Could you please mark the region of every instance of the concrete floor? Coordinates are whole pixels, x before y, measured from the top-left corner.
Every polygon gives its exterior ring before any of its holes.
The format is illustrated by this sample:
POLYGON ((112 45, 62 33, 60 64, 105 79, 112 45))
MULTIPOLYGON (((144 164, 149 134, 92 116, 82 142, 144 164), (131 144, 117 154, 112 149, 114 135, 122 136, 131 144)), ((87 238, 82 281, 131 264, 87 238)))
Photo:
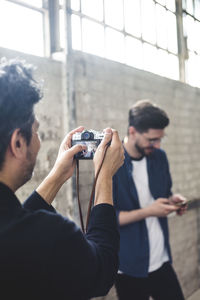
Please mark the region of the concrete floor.
POLYGON ((200 289, 198 290, 187 299, 188 300, 200 300, 200 289))

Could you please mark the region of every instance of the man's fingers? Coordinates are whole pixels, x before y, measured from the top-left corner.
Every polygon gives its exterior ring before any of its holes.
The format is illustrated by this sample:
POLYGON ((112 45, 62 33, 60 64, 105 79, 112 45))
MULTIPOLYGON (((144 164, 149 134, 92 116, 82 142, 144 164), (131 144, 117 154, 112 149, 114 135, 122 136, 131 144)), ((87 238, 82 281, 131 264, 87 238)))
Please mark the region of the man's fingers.
POLYGON ((112 143, 120 142, 121 143, 119 136, 118 131, 117 132, 114 128, 113 131, 112 143))
POLYGON ((113 133, 111 128, 107 128, 103 130, 104 134, 104 137, 101 142, 99 146, 99 148, 102 147, 104 148, 107 144, 111 141, 113 133))
POLYGON ((159 201, 162 205, 164 205, 167 210, 171 212, 176 211, 180 208, 179 207, 175 205, 171 204, 167 198, 160 198, 159 201))
POLYGON ((81 132, 85 129, 84 128, 83 126, 80 126, 75 129, 69 132, 64 139, 62 145, 63 143, 64 147, 68 148, 67 149, 71 147, 71 143, 72 137, 76 132, 81 132))
POLYGON ((103 131, 107 134, 105 134, 106 144, 111 141, 111 145, 112 147, 116 145, 117 146, 118 146, 120 142, 121 145, 120 137, 119 139, 118 131, 117 131, 114 129, 108 128, 103 131), (111 132, 111 136, 110 138, 110 134, 111 132))
POLYGON ((179 203, 180 202, 186 202, 187 200, 185 197, 180 194, 174 194, 172 197, 172 201, 179 203))
POLYGON ((85 145, 84 145, 79 144, 75 145, 68 150, 67 152, 70 153, 71 156, 73 156, 79 152, 80 152, 87 149, 87 146, 85 145))
POLYGON ((180 208, 175 205, 167 205, 167 209, 172 212, 175 211, 179 210, 180 208))
POLYGON ((103 139, 99 146, 99 148, 104 148, 110 141, 111 143, 111 147, 116 147, 114 146, 118 147, 120 142, 120 146, 121 145, 121 141, 120 141, 118 133, 115 129, 107 128, 105 129, 104 130, 104 134, 105 134, 103 139))
POLYGON ((71 136, 77 132, 81 132, 85 129, 84 128, 83 126, 80 126, 75 129, 69 132, 69 136, 70 134, 71 136))
POLYGON ((158 199, 160 203, 165 204, 169 204, 170 203, 168 199, 166 198, 160 198, 158 199))

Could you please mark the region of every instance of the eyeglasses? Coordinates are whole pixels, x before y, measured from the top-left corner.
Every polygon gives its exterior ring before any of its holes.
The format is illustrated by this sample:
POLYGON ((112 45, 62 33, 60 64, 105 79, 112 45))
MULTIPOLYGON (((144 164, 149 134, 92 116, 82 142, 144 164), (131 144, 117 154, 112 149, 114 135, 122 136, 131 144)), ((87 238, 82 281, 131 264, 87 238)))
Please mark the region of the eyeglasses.
POLYGON ((149 141, 147 142, 152 146, 156 145, 162 142, 163 140, 166 136, 164 136, 160 138, 148 138, 143 135, 143 137, 147 140, 145 141, 149 141))

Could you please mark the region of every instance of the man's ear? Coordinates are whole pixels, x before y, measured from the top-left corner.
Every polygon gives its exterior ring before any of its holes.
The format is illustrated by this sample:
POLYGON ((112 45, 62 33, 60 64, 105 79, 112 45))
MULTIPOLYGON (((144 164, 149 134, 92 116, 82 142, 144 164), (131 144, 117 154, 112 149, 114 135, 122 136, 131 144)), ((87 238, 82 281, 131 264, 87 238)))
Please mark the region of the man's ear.
POLYGON ((131 126, 129 126, 128 131, 128 133, 129 137, 131 135, 135 135, 136 131, 135 127, 131 126))
POLYGON ((13 156, 14 156, 19 159, 24 157, 25 153, 26 155, 27 144, 25 139, 21 133, 19 127, 17 130, 16 128, 11 137, 10 144, 10 150, 13 156))

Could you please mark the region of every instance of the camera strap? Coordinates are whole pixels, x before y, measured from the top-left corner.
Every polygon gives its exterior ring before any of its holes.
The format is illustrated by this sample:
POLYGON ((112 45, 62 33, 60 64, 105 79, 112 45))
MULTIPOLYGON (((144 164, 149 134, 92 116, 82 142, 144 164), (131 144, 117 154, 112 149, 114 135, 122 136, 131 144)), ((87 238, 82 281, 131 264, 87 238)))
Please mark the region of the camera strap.
POLYGON ((85 232, 84 227, 83 217, 82 212, 80 201, 79 192, 79 161, 80 160, 76 159, 76 180, 77 196, 78 202, 79 214, 81 226, 83 233, 85 232))
POLYGON ((76 163, 76 177, 77 195, 78 203, 80 220, 81 226, 83 233, 86 233, 88 230, 89 220, 91 212, 93 202, 95 191, 96 183, 101 169, 106 155, 107 150, 109 145, 107 145, 105 149, 105 151, 100 165, 99 168, 96 173, 93 184, 89 202, 88 207, 86 222, 86 228, 85 230, 84 225, 82 211, 80 202, 79 191, 79 161, 77 158, 76 163))

